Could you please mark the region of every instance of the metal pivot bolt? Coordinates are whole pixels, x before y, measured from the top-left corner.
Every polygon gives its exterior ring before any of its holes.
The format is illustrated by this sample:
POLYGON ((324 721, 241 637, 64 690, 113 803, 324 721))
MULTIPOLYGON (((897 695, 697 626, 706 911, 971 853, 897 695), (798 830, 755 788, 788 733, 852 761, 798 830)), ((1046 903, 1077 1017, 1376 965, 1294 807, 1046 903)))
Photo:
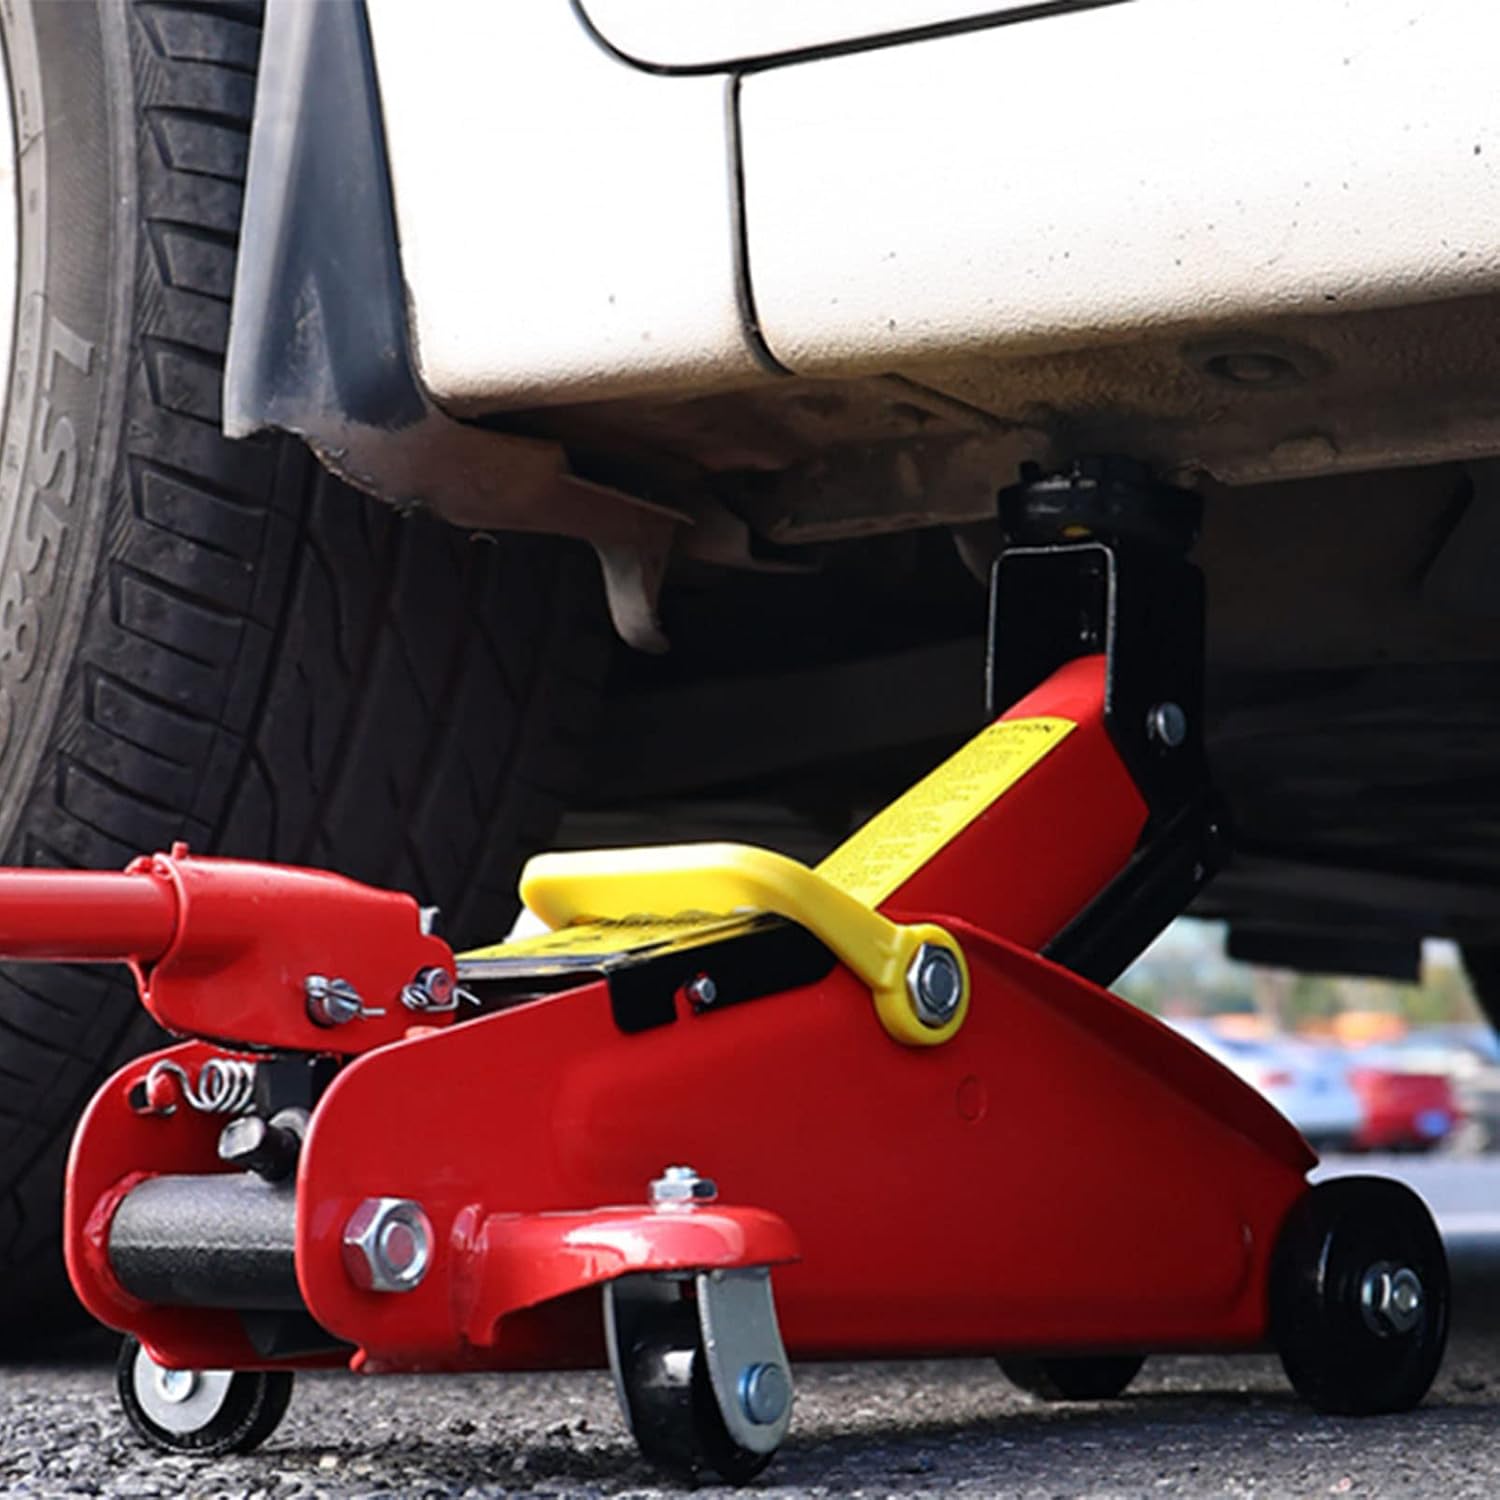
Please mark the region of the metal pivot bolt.
POLYGON ((917 950, 907 971, 907 989, 914 1011, 923 1024, 938 1029, 952 1021, 963 999, 964 989, 963 973, 957 958, 949 949, 925 942, 917 950))
POLYGON ((711 1007, 718 999, 718 989, 716 983, 711 976, 705 973, 700 973, 691 979, 684 987, 684 991, 691 1005, 696 1009, 711 1007))
POLYGON ((1149 710, 1147 717, 1147 729, 1149 737, 1158 744, 1168 749, 1180 748, 1186 741, 1188 726, 1186 713, 1178 703, 1168 701, 1156 705, 1149 710))
POLYGON ((221 1132, 217 1148, 220 1161, 256 1174, 268 1181, 282 1181, 294 1173, 307 1127, 307 1112, 299 1109, 285 1109, 268 1121, 256 1115, 244 1115, 231 1120, 221 1132))
POLYGON ((429 966, 420 970, 411 982, 402 989, 401 1000, 408 1009, 423 1013, 440 1013, 453 1011, 458 1007, 459 992, 453 975, 442 966, 429 966))
POLYGON ((413 1200, 390 1198, 370 1198, 361 1203, 346 1223, 343 1235, 343 1257, 346 1270, 353 1282, 365 1290, 394 1293, 412 1291, 422 1282, 432 1262, 433 1228, 421 1205, 413 1200))
POLYGON ((155 1374, 155 1390, 162 1400, 174 1405, 184 1402, 192 1396, 198 1385, 198 1374, 192 1370, 158 1367, 155 1374))
POLYGON ((378 1017, 384 1015, 384 1010, 366 1007, 356 989, 345 980, 317 975, 309 975, 304 984, 308 1017, 317 1025, 327 1027, 340 1026, 358 1018, 378 1017))
POLYGON ((665 1168, 663 1175, 650 1183, 650 1196, 653 1204, 666 1205, 714 1201, 718 1195, 717 1184, 711 1179, 701 1177, 691 1166, 677 1165, 665 1168))
POLYGON ((1425 1300, 1424 1289, 1419 1276, 1411 1268, 1383 1262, 1370 1267, 1363 1277, 1360 1288, 1361 1310, 1366 1322, 1374 1331, 1385 1334, 1405 1334, 1415 1329, 1422 1319, 1425 1300))
POLYGON ((739 1390, 741 1403, 748 1419, 759 1425, 767 1425, 778 1422, 786 1412, 790 1399, 790 1387, 785 1370, 777 1363, 758 1362, 746 1366, 740 1375, 739 1390))

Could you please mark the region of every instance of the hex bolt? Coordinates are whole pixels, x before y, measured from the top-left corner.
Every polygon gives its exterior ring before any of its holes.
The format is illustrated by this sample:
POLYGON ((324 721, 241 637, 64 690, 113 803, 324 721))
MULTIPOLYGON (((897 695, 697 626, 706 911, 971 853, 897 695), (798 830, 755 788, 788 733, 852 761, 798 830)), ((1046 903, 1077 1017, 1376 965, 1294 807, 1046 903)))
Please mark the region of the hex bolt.
POLYGON ((707 973, 699 973, 684 986, 684 991, 690 1003, 697 1009, 711 1007, 719 997, 716 982, 707 973))
POLYGON ((1186 740, 1188 728, 1186 712, 1175 702, 1167 701, 1150 708, 1147 717, 1147 731, 1149 737, 1164 748, 1173 749, 1180 748, 1186 740))
POLYGON ((717 1185, 712 1179, 701 1177, 691 1166, 678 1165, 666 1167, 662 1175, 650 1183, 650 1199, 653 1204, 666 1206, 715 1201, 718 1195, 717 1185))
POLYGON ((1360 1286, 1361 1309, 1367 1324, 1378 1332, 1390 1334, 1407 1334, 1417 1327, 1423 1317, 1425 1294, 1420 1277, 1409 1267, 1380 1263, 1367 1270, 1360 1286))
POLYGON ((355 1284, 365 1290, 391 1293, 412 1291, 422 1282, 431 1264, 433 1245, 432 1225, 420 1204, 412 1200, 385 1197, 365 1199, 348 1219, 343 1234, 343 1257, 346 1271, 355 1284))
POLYGON ((770 1425, 778 1421, 786 1412, 790 1397, 790 1388, 786 1373, 778 1363, 755 1363, 745 1367, 741 1373, 739 1384, 740 1401, 746 1415, 753 1424, 770 1425))
POLYGON ((957 1013, 964 996, 963 973, 957 956, 947 948, 931 943, 923 943, 914 955, 906 976, 908 994, 917 1017, 926 1026, 938 1028, 948 1024, 957 1013))

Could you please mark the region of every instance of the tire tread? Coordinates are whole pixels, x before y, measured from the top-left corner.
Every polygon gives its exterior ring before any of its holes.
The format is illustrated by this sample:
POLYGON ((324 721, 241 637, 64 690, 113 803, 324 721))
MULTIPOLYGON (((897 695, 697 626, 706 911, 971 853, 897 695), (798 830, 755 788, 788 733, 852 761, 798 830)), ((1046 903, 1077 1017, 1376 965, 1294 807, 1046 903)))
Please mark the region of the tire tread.
MULTIPOLYGON (((526 537, 478 546, 453 529, 368 502, 326 474, 298 444, 263 436, 232 443, 220 433, 222 367, 252 101, 260 6, 139 0, 126 8, 137 102, 138 238, 133 362, 104 556, 45 765, 4 854, 8 863, 108 867, 179 837, 222 852, 331 866, 450 904, 449 935, 491 937, 508 920, 520 858, 549 832, 582 754, 584 732, 609 651, 591 560, 579 547, 526 537)), ((0 1145, 0 1308, 11 1339, 52 1320, 70 1300, 61 1281, 56 1227, 62 1163, 71 1123, 104 1074, 154 1039, 152 1026, 118 971, 0 965, 0 1079, 15 1077, 0 1145)))

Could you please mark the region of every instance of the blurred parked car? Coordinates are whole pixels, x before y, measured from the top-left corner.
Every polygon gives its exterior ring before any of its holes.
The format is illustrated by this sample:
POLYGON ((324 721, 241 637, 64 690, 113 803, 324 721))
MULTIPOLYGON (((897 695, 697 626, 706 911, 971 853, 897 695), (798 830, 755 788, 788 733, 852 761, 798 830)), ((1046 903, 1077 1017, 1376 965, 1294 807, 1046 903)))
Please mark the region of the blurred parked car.
POLYGON ((1207 1022, 1175 1019, 1168 1023, 1259 1091, 1297 1127, 1318 1151, 1346 1149, 1354 1144, 1365 1124, 1364 1107, 1350 1077, 1349 1064, 1339 1051, 1281 1036, 1255 1037, 1229 1036, 1207 1022))
POLYGON ((1454 1086, 1444 1072, 1411 1071, 1397 1048, 1378 1048, 1379 1058, 1355 1061, 1348 1074, 1363 1108, 1363 1121, 1353 1144, 1363 1150, 1430 1150, 1448 1141, 1462 1116, 1454 1086))
POLYGON ((1485 1025, 1428 1026, 1383 1046, 1354 1054, 1355 1067, 1391 1068, 1408 1075, 1440 1075, 1447 1081, 1457 1115, 1455 1127, 1443 1140, 1453 1149, 1472 1153, 1500 1147, 1500 1048, 1492 1031, 1485 1025))

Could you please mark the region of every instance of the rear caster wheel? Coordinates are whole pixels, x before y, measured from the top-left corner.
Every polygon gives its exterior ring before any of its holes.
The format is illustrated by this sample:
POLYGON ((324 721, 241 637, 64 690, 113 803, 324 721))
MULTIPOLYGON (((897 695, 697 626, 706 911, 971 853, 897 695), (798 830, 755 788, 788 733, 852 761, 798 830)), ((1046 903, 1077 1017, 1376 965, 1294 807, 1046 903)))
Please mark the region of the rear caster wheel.
POLYGON ((1122 1394, 1144 1365, 1144 1355, 1107 1355, 1040 1358, 1002 1358, 998 1360, 1002 1373, 1015 1385, 1032 1396, 1049 1401, 1082 1401, 1114 1399, 1122 1394))
POLYGON ((117 1390, 126 1416, 135 1432, 152 1446, 170 1452, 209 1456, 250 1452, 269 1437, 286 1413, 294 1381, 291 1372, 172 1371, 156 1363, 133 1335, 125 1337, 117 1362, 117 1390))
POLYGON ((620 1350, 622 1383, 631 1427, 644 1458, 662 1469, 690 1478, 712 1471, 731 1484, 744 1483, 764 1470, 775 1452, 755 1452, 740 1445, 728 1431, 710 1382, 696 1307, 690 1302, 658 1303, 638 1313, 627 1345, 620 1350))
POLYGON ((1317 1184, 1291 1210, 1278 1238, 1270 1275, 1270 1321, 1273 1340, 1292 1386, 1314 1409, 1331 1414, 1361 1415, 1405 1411, 1421 1402, 1440 1365, 1448 1328, 1449 1286, 1446 1258, 1438 1231, 1420 1198, 1399 1182, 1372 1177, 1350 1177, 1317 1184))

